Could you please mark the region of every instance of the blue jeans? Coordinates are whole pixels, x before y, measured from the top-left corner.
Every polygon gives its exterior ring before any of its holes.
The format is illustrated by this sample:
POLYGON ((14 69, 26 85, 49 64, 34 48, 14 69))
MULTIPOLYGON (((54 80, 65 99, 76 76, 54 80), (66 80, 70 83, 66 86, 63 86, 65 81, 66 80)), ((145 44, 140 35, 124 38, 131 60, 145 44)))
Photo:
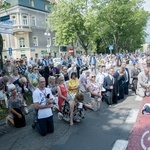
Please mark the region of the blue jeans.
POLYGON ((37 121, 36 125, 35 125, 39 133, 43 136, 44 136, 48 133, 53 133, 54 131, 54 129, 53 116, 51 116, 47 118, 37 119, 37 121))

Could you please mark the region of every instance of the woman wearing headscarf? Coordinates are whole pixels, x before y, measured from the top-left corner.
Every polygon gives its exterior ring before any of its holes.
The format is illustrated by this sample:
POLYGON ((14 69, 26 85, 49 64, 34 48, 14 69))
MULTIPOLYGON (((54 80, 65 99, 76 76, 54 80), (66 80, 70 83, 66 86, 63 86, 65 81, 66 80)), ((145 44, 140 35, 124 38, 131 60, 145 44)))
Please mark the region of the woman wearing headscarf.
POLYGON ((12 118, 8 118, 11 119, 12 124, 17 128, 24 127, 26 125, 25 114, 24 116, 23 98, 22 94, 17 92, 17 89, 14 84, 10 84, 8 87, 8 88, 11 93, 10 97, 9 98, 9 103, 8 105, 10 113, 12 113, 12 118))

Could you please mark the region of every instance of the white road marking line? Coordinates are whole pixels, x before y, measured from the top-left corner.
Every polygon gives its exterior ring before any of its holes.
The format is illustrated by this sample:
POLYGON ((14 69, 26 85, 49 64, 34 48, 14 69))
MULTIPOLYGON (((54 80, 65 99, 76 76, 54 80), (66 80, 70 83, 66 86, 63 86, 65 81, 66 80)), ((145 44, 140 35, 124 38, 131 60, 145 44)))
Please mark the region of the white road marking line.
POLYGON ((138 112, 139 114, 139 109, 131 109, 129 114, 126 119, 125 123, 135 123, 135 122, 137 118, 138 112))
POLYGON ((128 141, 124 140, 117 140, 114 145, 112 149, 113 150, 126 150, 128 143, 128 141))
POLYGON ((146 140, 147 142, 147 140, 150 141, 150 130, 149 132, 148 130, 144 132, 141 138, 141 145, 143 149, 144 150, 150 150, 150 147, 148 147, 144 144, 146 140), (148 136, 148 137, 145 136, 149 135, 148 136))
POLYGON ((138 95, 137 95, 135 99, 135 101, 142 101, 143 98, 138 95))

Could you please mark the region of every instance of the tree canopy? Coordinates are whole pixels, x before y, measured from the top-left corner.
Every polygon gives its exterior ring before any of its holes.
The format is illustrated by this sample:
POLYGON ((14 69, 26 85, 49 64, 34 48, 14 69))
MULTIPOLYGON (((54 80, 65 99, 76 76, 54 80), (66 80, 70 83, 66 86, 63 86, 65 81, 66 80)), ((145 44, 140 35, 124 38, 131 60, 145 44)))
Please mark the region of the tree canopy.
POLYGON ((0 9, 5 9, 11 6, 10 3, 9 3, 5 1, 4 2, 1 0, 0 1, 0 9))
POLYGON ((51 26, 51 30, 56 32, 55 33, 57 44, 62 45, 67 45, 78 41, 81 45, 87 54, 89 47, 90 47, 97 52, 101 53, 106 51, 109 45, 114 45, 114 53, 117 53, 122 50, 127 50, 131 52, 140 47, 143 43, 146 35, 145 30, 150 14, 142 8, 143 0, 72 0, 59 0, 57 4, 51 2, 50 4, 51 8, 51 12, 49 16, 49 22, 51 26))

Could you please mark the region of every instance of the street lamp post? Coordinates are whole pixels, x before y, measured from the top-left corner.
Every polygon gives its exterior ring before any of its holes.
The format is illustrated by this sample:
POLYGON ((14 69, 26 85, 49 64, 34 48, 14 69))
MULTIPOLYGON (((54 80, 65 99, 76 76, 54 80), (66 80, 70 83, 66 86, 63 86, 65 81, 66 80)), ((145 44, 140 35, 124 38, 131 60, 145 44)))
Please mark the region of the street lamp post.
POLYGON ((47 36, 47 47, 46 45, 47 49, 47 53, 50 55, 51 50, 50 52, 51 44, 51 33, 47 31, 43 34, 46 36, 47 36))

